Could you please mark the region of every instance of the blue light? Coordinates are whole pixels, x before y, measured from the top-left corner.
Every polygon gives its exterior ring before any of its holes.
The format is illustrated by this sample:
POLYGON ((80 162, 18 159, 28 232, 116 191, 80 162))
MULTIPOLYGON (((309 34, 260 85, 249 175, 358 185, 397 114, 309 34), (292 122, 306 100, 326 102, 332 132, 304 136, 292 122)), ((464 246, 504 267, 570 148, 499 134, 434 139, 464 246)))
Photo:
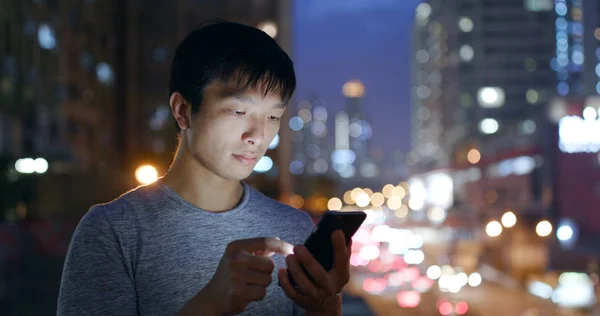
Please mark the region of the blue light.
POLYGON ((350 164, 354 162, 356 158, 356 157, 355 153, 351 150, 335 150, 331 155, 331 159, 334 164, 350 164))
POLYGON ((552 70, 557 71, 560 69, 559 64, 558 66, 557 59, 555 58, 553 58, 550 63, 550 66, 552 70))
POLYGON ((113 79, 113 71, 110 65, 104 62, 100 62, 96 67, 96 74, 99 81, 105 84, 108 84, 112 83, 113 79))
POLYGON ((600 77, 600 63, 598 63, 595 68, 596 75, 599 77, 600 77))
POLYGON ((279 134, 276 134, 275 136, 268 147, 268 149, 275 149, 279 144, 280 139, 279 134))
POLYGON ((584 27, 582 23, 580 22, 571 22, 570 29, 570 33, 576 35, 583 35, 584 29, 584 27))
POLYGON ((292 130, 297 131, 301 130, 302 129, 304 125, 304 121, 299 116, 295 116, 291 118, 289 122, 289 126, 292 130))
POLYGON ((557 78, 562 81, 564 81, 568 80, 569 74, 569 72, 563 68, 558 71, 557 78))
POLYGON ((567 66, 569 62, 568 55, 565 53, 559 53, 557 56, 557 62, 560 67, 565 67, 567 66))
POLYGON ((557 29, 562 30, 566 30, 568 25, 568 24, 567 20, 563 17, 560 17, 556 19, 556 23, 555 24, 557 29))
POLYGON ((565 3, 559 3, 561 2, 557 3, 556 2, 555 8, 555 12, 560 16, 564 16, 567 14, 568 10, 568 9, 565 3))
POLYGON ((263 173, 268 171, 272 169, 273 167, 273 162, 271 158, 267 156, 263 156, 256 164, 254 167, 254 171, 256 172, 263 173))
POLYGON ((39 26, 38 31, 38 41, 40 45, 43 49, 51 50, 55 48, 56 46, 56 39, 54 31, 51 27, 46 24, 43 24, 39 26))
POLYGON ((600 93, 600 81, 599 81, 596 86, 596 90, 599 95, 600 93))
POLYGON ((568 40, 568 35, 566 31, 557 31, 556 34, 556 39, 558 40, 563 39, 568 40))
POLYGON ((572 248, 576 243, 579 236, 579 231, 578 226, 573 220, 566 218, 559 220, 558 227, 556 233, 557 238, 560 244, 564 247, 568 248, 572 248))
POLYGON ((303 173, 304 171, 304 165, 301 161, 297 160, 293 161, 292 161, 290 165, 290 172, 295 175, 299 175, 303 173))
POLYGON ((569 85, 565 82, 560 82, 557 86, 557 92, 562 96, 566 96, 569 92, 569 85))
POLYGON ((578 65, 582 65, 584 62, 584 54, 580 51, 574 51, 572 54, 572 60, 574 64, 578 65))
POLYGON ((569 45, 567 40, 565 39, 559 39, 556 44, 557 50, 558 51, 564 51, 564 52, 568 51, 568 49, 569 45))

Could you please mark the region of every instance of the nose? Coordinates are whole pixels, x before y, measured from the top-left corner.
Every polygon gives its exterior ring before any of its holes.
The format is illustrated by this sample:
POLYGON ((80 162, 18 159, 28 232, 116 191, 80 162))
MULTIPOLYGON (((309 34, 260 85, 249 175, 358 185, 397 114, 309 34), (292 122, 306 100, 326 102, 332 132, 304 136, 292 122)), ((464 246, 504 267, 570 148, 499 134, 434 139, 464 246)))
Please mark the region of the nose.
POLYGON ((242 136, 242 138, 243 142, 251 145, 260 146, 264 141, 264 123, 256 121, 251 124, 247 130, 242 136))

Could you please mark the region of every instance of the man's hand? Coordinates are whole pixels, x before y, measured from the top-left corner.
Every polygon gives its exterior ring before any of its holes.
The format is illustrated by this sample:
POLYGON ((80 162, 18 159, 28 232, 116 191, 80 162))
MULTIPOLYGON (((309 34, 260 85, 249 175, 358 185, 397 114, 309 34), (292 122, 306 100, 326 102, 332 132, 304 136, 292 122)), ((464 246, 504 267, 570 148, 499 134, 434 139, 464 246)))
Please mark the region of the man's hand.
POLYGON ((336 230, 331 236, 334 249, 334 264, 332 269, 328 273, 304 246, 296 246, 294 249, 294 254, 286 256, 287 269, 281 269, 278 271, 279 283, 282 288, 288 297, 294 301, 297 305, 305 309, 309 313, 317 313, 325 315, 336 315, 341 314, 341 304, 339 294, 344 286, 349 282, 349 254, 350 244, 346 245, 344 233, 340 230, 336 230), (295 288, 291 285, 287 271, 288 269, 298 288, 295 288), (302 271, 301 264, 306 269, 310 276, 310 278, 302 271))
POLYGON ((229 243, 221 259, 214 275, 205 287, 191 300, 184 307, 178 315, 229 315, 238 314, 244 311, 250 302, 262 300, 266 294, 266 289, 272 281, 271 275, 275 266, 270 256, 275 253, 287 255, 292 253, 293 245, 275 238, 254 238, 252 239, 239 240, 229 243))

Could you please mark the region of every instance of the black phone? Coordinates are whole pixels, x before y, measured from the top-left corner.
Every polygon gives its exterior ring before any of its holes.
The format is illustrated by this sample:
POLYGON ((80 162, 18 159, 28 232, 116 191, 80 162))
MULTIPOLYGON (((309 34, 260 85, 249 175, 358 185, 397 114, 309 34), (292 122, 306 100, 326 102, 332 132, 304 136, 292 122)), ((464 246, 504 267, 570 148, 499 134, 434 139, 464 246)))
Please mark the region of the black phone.
MULTIPOLYGON (((330 211, 326 212, 304 244, 307 249, 324 268, 327 272, 333 268, 334 260, 334 252, 333 245, 331 241, 331 234, 338 229, 343 231, 347 245, 353 236, 360 227, 366 218, 366 213, 361 211, 351 212, 346 212, 330 211)), ((296 285, 291 275, 289 275, 292 285, 296 285)), ((305 273, 311 278, 305 268, 301 266, 305 273)))

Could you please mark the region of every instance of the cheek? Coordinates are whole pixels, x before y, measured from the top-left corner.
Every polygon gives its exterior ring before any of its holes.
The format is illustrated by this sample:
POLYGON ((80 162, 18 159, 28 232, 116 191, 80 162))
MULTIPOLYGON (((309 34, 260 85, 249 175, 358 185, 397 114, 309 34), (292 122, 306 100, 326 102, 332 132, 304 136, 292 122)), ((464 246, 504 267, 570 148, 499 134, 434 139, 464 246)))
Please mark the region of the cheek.
POLYGON ((198 131, 197 136, 196 144, 204 148, 204 149, 216 152, 220 152, 227 149, 233 145, 237 145, 241 138, 243 126, 240 122, 233 122, 231 121, 216 118, 207 123, 198 131))

